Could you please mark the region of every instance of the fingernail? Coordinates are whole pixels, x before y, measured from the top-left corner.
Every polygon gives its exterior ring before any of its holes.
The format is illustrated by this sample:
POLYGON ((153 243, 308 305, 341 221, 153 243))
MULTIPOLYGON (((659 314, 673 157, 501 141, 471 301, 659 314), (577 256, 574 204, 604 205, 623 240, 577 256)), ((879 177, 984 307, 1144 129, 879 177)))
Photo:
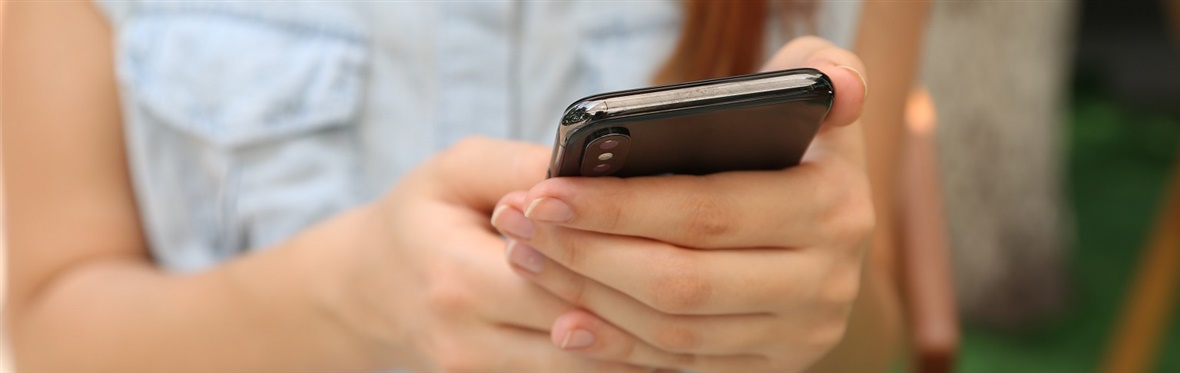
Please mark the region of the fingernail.
POLYGON ((561 347, 563 349, 577 349, 589 347, 594 343, 595 339, 594 335, 589 331, 581 329, 571 329, 566 335, 562 342, 561 347))
POLYGON ((859 78, 862 83, 863 91, 863 95, 867 97, 868 93, 868 86, 867 81, 863 74, 858 70, 850 66, 842 65, 838 65, 837 67, 846 69, 852 72, 859 78))
POLYGON ((528 207, 524 213, 527 218, 548 222, 565 222, 571 220, 573 216, 572 208, 564 202, 555 198, 549 197, 543 197, 534 200, 528 207))
POLYGON ((532 238, 533 232, 533 223, 517 210, 506 206, 500 206, 495 209, 491 221, 492 225, 505 234, 526 240, 532 238))
POLYGON ((540 272, 544 263, 544 258, 536 249, 514 240, 509 242, 507 252, 508 260, 515 265, 531 273, 535 274, 540 272))
POLYGON ((507 239, 506 242, 505 259, 511 262, 512 255, 515 247, 518 242, 512 239, 507 239))
POLYGON ((497 205, 494 210, 489 221, 494 227, 497 224, 498 218, 503 211, 509 207, 508 205, 497 205))

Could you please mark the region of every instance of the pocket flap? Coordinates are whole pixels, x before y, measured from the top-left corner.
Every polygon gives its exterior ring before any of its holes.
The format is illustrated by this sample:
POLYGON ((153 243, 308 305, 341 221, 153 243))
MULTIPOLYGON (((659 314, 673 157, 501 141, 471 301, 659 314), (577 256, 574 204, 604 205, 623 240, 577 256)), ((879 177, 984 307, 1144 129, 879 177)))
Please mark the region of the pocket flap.
POLYGON ((306 22, 270 19, 213 11, 197 12, 157 12, 141 15, 120 30, 120 78, 136 97, 132 101, 157 120, 221 146, 238 146, 326 127, 343 125, 353 121, 361 105, 368 50, 367 41, 357 34, 306 22))

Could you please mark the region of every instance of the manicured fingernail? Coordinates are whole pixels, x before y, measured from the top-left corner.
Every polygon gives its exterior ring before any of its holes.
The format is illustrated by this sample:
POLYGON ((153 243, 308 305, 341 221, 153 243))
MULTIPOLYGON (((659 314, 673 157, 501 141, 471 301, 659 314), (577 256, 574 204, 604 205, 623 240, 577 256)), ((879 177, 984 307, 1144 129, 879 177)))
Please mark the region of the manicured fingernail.
POLYGON ((852 72, 859 78, 862 83, 863 91, 863 95, 867 97, 868 91, 868 86, 867 81, 863 74, 858 70, 850 66, 842 65, 837 66, 837 67, 846 69, 852 72))
POLYGON ((508 205, 497 205, 494 210, 489 221, 494 227, 496 223, 497 225, 498 218, 503 211, 509 207, 508 205))
POLYGON ((594 335, 589 331, 581 329, 571 329, 565 336, 560 347, 563 349, 577 349, 589 347, 594 343, 595 339, 594 335))
POLYGON ((516 241, 512 239, 507 239, 506 242, 505 259, 511 262, 512 255, 515 247, 517 245, 517 241, 516 241))
POLYGON ((491 221, 492 225, 502 232, 509 235, 522 239, 528 239, 532 238, 533 232, 533 223, 517 210, 506 206, 500 206, 495 209, 491 221))
POLYGON ((555 198, 549 197, 543 197, 534 200, 528 207, 525 212, 526 217, 540 221, 551 222, 565 222, 571 220, 573 216, 572 208, 564 202, 555 198))
POLYGON ((507 257, 509 261, 515 265, 527 271, 535 274, 540 272, 544 263, 544 257, 535 249, 525 244, 513 240, 508 243, 507 257))

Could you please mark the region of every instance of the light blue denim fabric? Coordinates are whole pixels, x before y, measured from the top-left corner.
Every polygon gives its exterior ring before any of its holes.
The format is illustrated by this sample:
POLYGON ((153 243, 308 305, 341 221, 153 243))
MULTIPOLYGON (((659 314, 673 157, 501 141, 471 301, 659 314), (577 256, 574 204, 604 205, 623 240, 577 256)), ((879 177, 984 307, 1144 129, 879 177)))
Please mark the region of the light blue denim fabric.
MULTIPOLYGON (((100 2, 116 32, 116 54, 128 153, 142 219, 155 259, 166 268, 181 271, 200 270, 250 250, 267 248, 334 214, 377 197, 416 164, 467 135, 483 135, 551 144, 561 111, 574 100, 592 93, 645 86, 674 46, 681 22, 678 3, 666 1, 603 2, 583 1, 533 2, 178 2, 109 0, 100 2)), ((819 34, 847 47, 859 14, 858 2, 832 2, 819 9, 819 34)), ((772 46, 786 40, 768 28, 772 46)))

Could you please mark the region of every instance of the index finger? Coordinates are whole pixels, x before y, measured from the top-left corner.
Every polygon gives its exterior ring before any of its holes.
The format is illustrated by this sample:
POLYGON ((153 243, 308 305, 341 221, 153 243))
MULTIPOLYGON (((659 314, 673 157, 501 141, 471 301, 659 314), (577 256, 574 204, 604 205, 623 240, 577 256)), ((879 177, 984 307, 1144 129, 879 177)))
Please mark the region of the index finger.
POLYGON ((682 246, 705 249, 744 247, 805 247, 815 245, 834 233, 825 231, 832 219, 841 219, 848 215, 830 208, 864 188, 864 180, 850 178, 858 173, 834 172, 824 165, 804 164, 787 170, 732 172, 703 176, 680 175, 659 177, 617 178, 557 178, 544 181, 529 191, 524 210, 528 218, 582 230, 649 238, 682 246), (827 186, 824 182, 845 184, 827 186))
POLYGON ((454 145, 412 172, 423 173, 425 178, 404 177, 412 183, 411 187, 418 188, 423 192, 450 203, 469 207, 480 212, 490 213, 500 198, 509 192, 526 190, 544 179, 550 153, 549 147, 529 143, 480 137, 469 137, 454 145))
POLYGON ((826 232, 841 227, 852 229, 872 224, 860 211, 840 211, 846 206, 872 206, 856 198, 867 198, 867 183, 863 170, 863 148, 858 125, 853 125, 859 117, 867 88, 862 78, 863 63, 853 54, 819 38, 805 37, 795 40, 780 50, 767 65, 765 69, 779 69, 809 65, 828 74, 836 90, 835 101, 824 123, 825 128, 816 138, 802 164, 791 169, 776 171, 732 172, 703 176, 642 177, 629 179, 597 178, 593 179, 575 178, 549 180, 539 184, 530 191, 525 214, 532 219, 558 223, 571 228, 644 237, 696 248, 724 248, 792 245, 798 247, 811 245, 826 237, 839 237, 841 232, 826 232), (837 219, 850 219, 849 224, 827 224, 837 219))

